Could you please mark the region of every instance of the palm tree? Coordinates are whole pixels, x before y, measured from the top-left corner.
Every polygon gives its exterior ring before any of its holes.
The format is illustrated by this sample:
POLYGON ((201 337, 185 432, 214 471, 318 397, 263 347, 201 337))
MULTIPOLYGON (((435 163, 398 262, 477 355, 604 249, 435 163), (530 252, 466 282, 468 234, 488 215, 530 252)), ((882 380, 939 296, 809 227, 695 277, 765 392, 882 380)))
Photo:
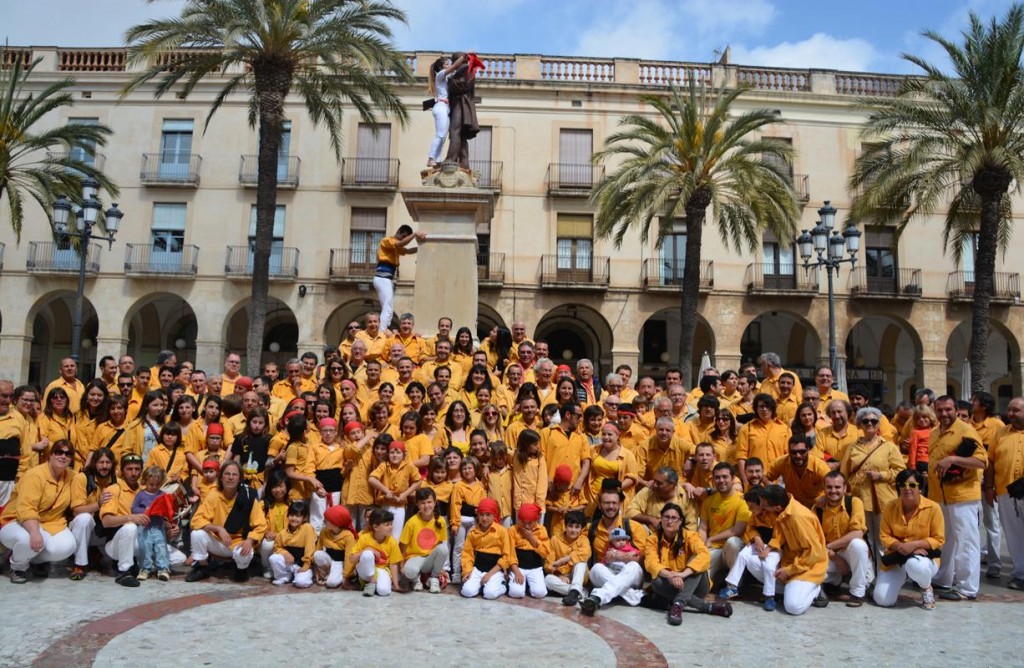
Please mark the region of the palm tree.
POLYGON ((782 121, 769 109, 756 109, 730 117, 731 106, 747 88, 709 90, 691 81, 685 93, 673 87, 669 96, 649 94, 639 97, 656 115, 631 114, 620 119, 621 130, 608 137, 603 148, 592 156, 595 164, 613 158, 622 158, 615 171, 600 181, 590 199, 597 207, 596 234, 603 239, 613 235, 618 248, 629 230, 639 223, 641 242, 647 242, 654 222, 658 247, 672 230, 673 219, 683 218, 686 231, 686 247, 681 294, 679 360, 685 385, 691 385, 691 363, 696 322, 703 229, 708 207, 723 243, 741 253, 744 246, 752 253, 759 247, 762 232, 769 229, 779 238, 793 238, 800 211, 792 181, 784 167, 793 156, 790 145, 759 137, 760 131, 782 121))
POLYGON ((996 253, 1006 249, 1013 227, 1010 193, 1020 194, 1024 172, 1024 70, 1020 64, 1024 47, 1024 7, 1015 3, 1000 22, 993 18, 987 26, 973 11, 961 45, 928 30, 922 34, 940 46, 951 60, 951 74, 917 56, 904 54, 903 58, 920 68, 924 76, 908 79, 898 97, 869 100, 864 105, 869 114, 864 126, 864 137, 871 142, 856 163, 850 186, 852 192, 860 192, 852 207, 850 224, 870 220, 879 225, 895 225, 899 235, 911 221, 946 207, 943 242, 959 266, 964 242, 977 232, 970 353, 971 389, 975 392, 988 389, 987 356, 996 253))
POLYGON ((61 195, 80 204, 83 177, 92 177, 114 197, 119 190, 103 173, 83 158, 95 155, 96 146, 104 146, 112 130, 101 124, 68 123, 50 128, 39 128, 42 119, 50 113, 75 104, 70 89, 76 84, 72 77, 63 78, 48 85, 37 93, 25 92, 40 57, 25 66, 21 52, 0 49, 0 201, 6 196, 11 226, 19 243, 24 223, 26 194, 37 202, 51 221, 54 200, 61 195))
POLYGON ((341 120, 344 104, 350 104, 367 122, 376 123, 380 113, 396 117, 404 127, 409 116, 388 78, 404 82, 412 79, 403 55, 393 47, 390 22, 405 22, 405 14, 386 0, 189 0, 177 18, 155 20, 132 28, 125 34, 131 60, 149 67, 125 88, 123 95, 157 78, 156 98, 174 89, 185 98, 202 79, 216 75, 224 82, 208 113, 205 126, 228 96, 239 92, 249 97, 249 124, 259 132, 256 214, 252 286, 247 343, 247 370, 251 376, 259 370, 265 323, 273 224, 277 193, 277 167, 286 99, 292 90, 300 97, 313 124, 325 126, 337 160, 341 159, 341 120))

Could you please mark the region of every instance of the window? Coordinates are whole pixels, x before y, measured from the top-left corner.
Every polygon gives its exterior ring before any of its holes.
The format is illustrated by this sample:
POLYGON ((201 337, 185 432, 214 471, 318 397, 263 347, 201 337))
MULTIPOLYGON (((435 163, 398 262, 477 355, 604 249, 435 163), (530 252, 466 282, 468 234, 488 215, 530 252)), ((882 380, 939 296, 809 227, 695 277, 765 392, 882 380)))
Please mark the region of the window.
MULTIPOLYGON (((777 156, 769 154, 764 154, 762 158, 764 163, 770 164, 776 166, 784 175, 788 175, 791 182, 793 179, 793 166, 785 160, 777 156)), ((792 139, 788 138, 768 137, 764 137, 765 141, 776 142, 792 148, 792 139)))
POLYGON ((593 186, 593 169, 591 165, 591 159, 593 152, 593 134, 591 130, 583 129, 562 129, 560 132, 558 185, 562 187, 579 188, 589 188, 593 186))
POLYGON ((660 251, 660 285, 681 285, 685 265, 686 243, 685 224, 682 219, 674 219, 671 224, 671 233, 664 237, 660 251))
POLYGON ((193 129, 193 120, 164 120, 161 139, 160 158, 158 175, 161 179, 170 180, 185 180, 189 179, 192 147, 193 129))
POLYGON ((352 208, 350 266, 367 266, 372 267, 376 265, 377 249, 386 232, 386 209, 352 208))
POLYGON ((289 157, 291 133, 291 121, 284 121, 282 124, 282 133, 279 151, 277 174, 277 178, 280 183, 289 179, 289 157))
POLYGON ((153 205, 152 240, 152 249, 150 257, 150 264, 155 266, 160 265, 170 269, 181 266, 183 259, 184 238, 185 232, 187 207, 186 203, 157 203, 153 205))
MULTIPOLYGON (((278 205, 275 211, 271 252, 269 263, 269 275, 281 274, 284 270, 283 266, 285 219, 285 206, 278 205)), ((252 205, 251 210, 249 232, 249 245, 248 268, 251 273, 252 267, 256 228, 256 206, 252 205)))
POLYGON ((376 124, 360 123, 358 128, 357 145, 357 161, 355 179, 356 183, 390 183, 390 162, 391 126, 387 124, 376 124))
POLYGON ((593 245, 593 220, 590 214, 558 214, 557 223, 557 268, 559 280, 576 281, 589 281, 591 277, 593 245))
POLYGON ((478 185, 482 187, 490 187, 492 183, 491 161, 492 157, 492 128, 488 126, 480 126, 479 134, 469 143, 469 161, 470 169, 477 172, 479 176, 478 185))
POLYGON ((780 242, 772 234, 765 234, 763 244, 763 257, 764 261, 763 270, 764 285, 765 289, 795 289, 796 285, 795 265, 795 251, 793 242, 786 243, 780 242))
MULTIPOLYGON (((90 141, 88 146, 92 149, 91 153, 83 147, 75 147, 70 150, 70 160, 78 161, 90 166, 96 167, 95 143, 90 141)), ((68 123, 72 124, 96 126, 99 122, 99 118, 69 118, 68 123)))
POLYGON ((893 293, 897 291, 896 280, 896 260, 894 235, 891 229, 867 228, 865 236, 865 270, 868 292, 876 292, 893 293))

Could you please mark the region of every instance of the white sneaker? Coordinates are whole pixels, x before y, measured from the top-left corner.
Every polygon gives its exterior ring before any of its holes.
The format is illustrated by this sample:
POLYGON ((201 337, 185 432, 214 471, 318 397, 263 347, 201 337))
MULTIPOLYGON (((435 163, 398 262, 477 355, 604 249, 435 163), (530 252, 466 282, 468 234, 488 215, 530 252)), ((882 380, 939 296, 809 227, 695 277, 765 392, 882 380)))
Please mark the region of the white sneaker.
POLYGON ((362 593, 364 597, 370 597, 374 596, 375 592, 376 584, 373 582, 369 582, 364 585, 362 593))
POLYGON ((636 588, 630 588, 620 596, 631 606, 635 607, 640 605, 643 597, 643 590, 636 588))
POLYGON ((268 569, 263 572, 263 577, 268 580, 274 580, 273 575, 272 570, 268 569))
POLYGON ((441 590, 439 578, 431 577, 429 580, 429 593, 436 594, 441 592, 441 590))
POLYGON ((144 570, 140 570, 140 571, 136 577, 136 579, 140 581, 144 581, 148 579, 150 575, 149 571, 144 570))
POLYGON ((279 579, 274 579, 271 583, 276 586, 281 586, 289 584, 290 580, 285 578, 281 578, 279 579))
POLYGON ((413 587, 413 592, 422 592, 424 589, 423 583, 421 578, 417 577, 414 582, 413 587))

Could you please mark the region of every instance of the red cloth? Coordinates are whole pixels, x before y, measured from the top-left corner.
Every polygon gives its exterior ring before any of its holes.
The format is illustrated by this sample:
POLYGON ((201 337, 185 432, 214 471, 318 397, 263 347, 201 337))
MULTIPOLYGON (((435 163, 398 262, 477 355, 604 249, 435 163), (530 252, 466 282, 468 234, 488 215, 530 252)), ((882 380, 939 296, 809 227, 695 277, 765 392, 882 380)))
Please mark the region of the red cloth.
POLYGON ((170 494, 162 493, 155 499, 145 511, 145 515, 152 517, 161 517, 169 521, 174 517, 174 501, 170 494))
POLYGON ((477 70, 486 70, 486 66, 482 60, 473 52, 469 52, 467 55, 467 59, 468 69, 467 78, 470 82, 475 78, 477 70))

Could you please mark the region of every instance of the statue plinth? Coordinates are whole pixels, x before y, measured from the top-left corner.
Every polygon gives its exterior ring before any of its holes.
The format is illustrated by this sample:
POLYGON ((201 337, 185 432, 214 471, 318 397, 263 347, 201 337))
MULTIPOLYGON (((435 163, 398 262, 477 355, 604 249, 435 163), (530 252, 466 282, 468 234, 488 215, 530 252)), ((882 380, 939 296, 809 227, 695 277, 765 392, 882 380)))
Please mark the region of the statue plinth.
MULTIPOLYGON (((418 246, 416 279, 414 289, 415 314, 422 327, 431 328, 442 315, 452 318, 455 327, 466 326, 475 332, 478 310, 477 226, 491 221, 494 209, 494 194, 473 187, 443 186, 436 178, 422 188, 402 190, 403 198, 413 220, 419 223, 418 231, 427 233, 427 240, 418 246)), ((450 183, 466 183, 463 177, 473 178, 471 174, 457 168, 453 170, 434 170, 431 175, 450 183)))

